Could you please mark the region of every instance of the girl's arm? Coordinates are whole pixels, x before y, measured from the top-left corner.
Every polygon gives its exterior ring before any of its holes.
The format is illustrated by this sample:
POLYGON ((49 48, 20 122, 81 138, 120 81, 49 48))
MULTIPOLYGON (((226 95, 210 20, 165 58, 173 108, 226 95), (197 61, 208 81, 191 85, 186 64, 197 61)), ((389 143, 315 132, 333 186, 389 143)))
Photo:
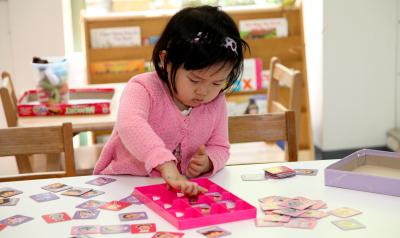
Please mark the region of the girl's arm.
POLYGON ((206 153, 212 163, 212 170, 203 176, 209 176, 213 175, 217 172, 224 167, 225 164, 229 157, 229 148, 230 148, 228 136, 228 120, 227 107, 225 97, 222 97, 218 99, 216 107, 216 113, 218 113, 217 119, 214 126, 214 129, 210 138, 206 144, 206 153))
POLYGON ((167 149, 163 141, 154 131, 148 122, 149 113, 151 105, 151 99, 149 94, 145 87, 138 82, 134 81, 130 81, 125 88, 121 98, 117 117, 117 121, 115 126, 118 133, 123 144, 133 157, 144 163, 146 171, 149 175, 156 175, 160 173, 154 168, 168 161, 175 162, 176 159, 170 150, 167 149))

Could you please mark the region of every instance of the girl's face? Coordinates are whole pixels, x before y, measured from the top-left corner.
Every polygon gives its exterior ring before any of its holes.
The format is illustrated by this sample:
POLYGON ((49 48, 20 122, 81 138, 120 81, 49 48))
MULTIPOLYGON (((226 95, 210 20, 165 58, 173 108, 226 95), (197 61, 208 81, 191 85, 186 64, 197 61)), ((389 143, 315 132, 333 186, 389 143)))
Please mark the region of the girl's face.
POLYGON ((182 67, 178 69, 176 75, 175 82, 177 93, 174 93, 174 100, 179 109, 183 110, 189 107, 196 107, 204 103, 208 103, 217 97, 221 90, 224 88, 227 81, 227 78, 232 69, 232 66, 227 64, 222 68, 222 64, 217 64, 204 69, 196 70, 186 70, 182 67))

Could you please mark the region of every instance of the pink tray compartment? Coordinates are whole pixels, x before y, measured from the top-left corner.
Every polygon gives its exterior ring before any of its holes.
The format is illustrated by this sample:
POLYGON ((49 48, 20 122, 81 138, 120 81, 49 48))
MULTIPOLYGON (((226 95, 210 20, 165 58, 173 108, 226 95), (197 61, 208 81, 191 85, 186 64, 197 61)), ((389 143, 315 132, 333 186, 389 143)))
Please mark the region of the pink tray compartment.
POLYGON ((209 194, 210 193, 218 192, 221 196, 217 194, 217 196, 202 194, 198 196, 196 201, 191 203, 187 197, 178 197, 176 191, 168 190, 166 184, 160 184, 138 187, 135 188, 134 195, 138 197, 142 202, 170 223, 180 230, 212 225, 247 219, 251 219, 255 218, 257 209, 253 206, 206 178, 200 178, 191 180, 208 189, 209 194), (203 213, 199 207, 191 207, 195 204, 208 204, 210 208, 209 212, 203 213), (228 202, 235 205, 228 208, 224 201, 230 201, 228 202))

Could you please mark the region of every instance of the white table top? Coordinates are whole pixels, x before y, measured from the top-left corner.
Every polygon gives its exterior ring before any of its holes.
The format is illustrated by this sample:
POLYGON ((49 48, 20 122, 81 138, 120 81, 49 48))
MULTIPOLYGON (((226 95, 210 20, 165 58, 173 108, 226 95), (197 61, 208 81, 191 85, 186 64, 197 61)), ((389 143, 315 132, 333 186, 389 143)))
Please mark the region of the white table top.
MULTIPOLYGON (((331 215, 318 221, 316 227, 312 230, 278 227, 255 227, 254 220, 246 220, 216 225, 231 232, 231 237, 286 237, 290 238, 299 237, 364 237, 375 237, 396 238, 400 237, 399 221, 400 203, 400 197, 389 196, 324 186, 324 168, 335 161, 327 161, 313 161, 290 163, 290 168, 310 168, 319 169, 318 176, 297 176, 281 180, 251 181, 245 182, 241 180, 240 175, 246 173, 262 173, 262 169, 288 163, 233 166, 228 166, 214 176, 211 180, 258 208, 256 217, 263 217, 257 199, 266 196, 277 195, 290 197, 301 196, 316 200, 322 200, 326 202, 329 210, 345 206, 357 209, 363 212, 353 218, 365 225, 366 229, 342 231, 330 222, 341 219, 331 215)), ((100 187, 84 183, 97 176, 84 176, 67 178, 5 183, 0 183, 0 187, 11 187, 23 191, 23 194, 17 195, 20 200, 16 206, 0 206, 0 220, 18 214, 34 217, 34 220, 14 227, 9 226, 0 232, 0 237, 70 237, 70 230, 73 225, 109 225, 143 223, 156 223, 158 231, 179 231, 144 205, 132 205, 120 211, 110 211, 101 209, 98 218, 94 220, 73 220, 57 223, 48 224, 40 217, 45 214, 60 212, 67 212, 71 218, 78 209, 74 207, 87 200, 77 197, 70 197, 57 194, 60 199, 42 203, 37 203, 29 197, 30 195, 47 192, 39 187, 55 182, 61 182, 72 186, 92 188, 106 193, 91 199, 105 201, 118 200, 127 196, 133 191, 134 187, 155 184, 163 182, 160 178, 153 178, 126 176, 113 176, 117 181, 100 187), (140 221, 124 222, 119 221, 118 214, 135 211, 143 211, 147 212, 149 219, 140 221)), ((93 237, 152 237, 154 233, 135 235, 126 232, 125 234, 103 235, 89 235, 93 237)), ((202 237, 195 229, 183 230, 185 237, 202 237)))

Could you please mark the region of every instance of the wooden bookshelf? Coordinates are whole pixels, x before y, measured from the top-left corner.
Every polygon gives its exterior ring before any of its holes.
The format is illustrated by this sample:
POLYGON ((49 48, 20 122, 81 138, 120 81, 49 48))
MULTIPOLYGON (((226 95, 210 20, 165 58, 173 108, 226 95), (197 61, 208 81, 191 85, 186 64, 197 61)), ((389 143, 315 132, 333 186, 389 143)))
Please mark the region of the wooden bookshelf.
MULTIPOLYGON (((311 129, 308 88, 302 17, 302 8, 301 7, 277 8, 249 7, 223 8, 234 20, 238 24, 240 20, 271 18, 286 18, 288 22, 288 37, 281 38, 246 40, 252 50, 244 56, 253 58, 257 57, 262 59, 263 63, 263 69, 268 69, 271 57, 276 56, 280 59, 282 64, 301 71, 304 80, 303 99, 302 103, 299 149, 308 151, 308 159, 314 159, 314 150, 311 129)), ((83 14, 82 18, 83 22, 86 61, 88 69, 91 63, 104 61, 121 60, 144 59, 147 61, 151 61, 153 46, 130 47, 122 48, 94 49, 90 46, 90 29, 129 26, 139 26, 141 30, 141 34, 142 38, 156 35, 160 35, 170 17, 177 11, 173 10, 160 10, 158 11, 145 11, 137 13, 114 13, 101 16, 92 16, 83 14)), ((125 74, 121 74, 117 76, 97 75, 91 74, 90 70, 87 70, 87 79, 89 84, 125 82, 129 80, 133 75, 125 74)), ((262 94, 266 90, 258 90, 253 92, 248 92, 232 93, 232 95, 237 95, 262 94)), ((280 95, 283 105, 287 96, 287 92, 283 89, 280 95)))

